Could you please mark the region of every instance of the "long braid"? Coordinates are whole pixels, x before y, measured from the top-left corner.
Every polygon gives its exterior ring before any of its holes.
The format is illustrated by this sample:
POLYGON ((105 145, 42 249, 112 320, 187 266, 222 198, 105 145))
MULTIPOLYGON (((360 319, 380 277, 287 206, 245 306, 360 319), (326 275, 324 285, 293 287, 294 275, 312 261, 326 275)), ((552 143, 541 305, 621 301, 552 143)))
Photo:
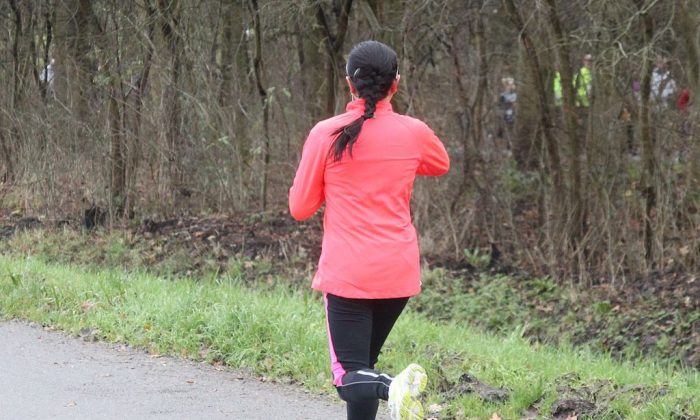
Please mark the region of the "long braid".
POLYGON ((340 161, 347 148, 348 154, 352 159, 352 149, 361 131, 364 121, 374 117, 377 102, 386 97, 397 73, 397 64, 395 52, 385 45, 375 41, 367 41, 357 45, 350 54, 347 71, 351 81, 358 93, 359 97, 365 100, 365 109, 363 115, 349 124, 338 129, 333 133, 336 137, 329 153, 333 155, 334 161, 340 161), (350 72, 351 68, 355 69, 350 72))

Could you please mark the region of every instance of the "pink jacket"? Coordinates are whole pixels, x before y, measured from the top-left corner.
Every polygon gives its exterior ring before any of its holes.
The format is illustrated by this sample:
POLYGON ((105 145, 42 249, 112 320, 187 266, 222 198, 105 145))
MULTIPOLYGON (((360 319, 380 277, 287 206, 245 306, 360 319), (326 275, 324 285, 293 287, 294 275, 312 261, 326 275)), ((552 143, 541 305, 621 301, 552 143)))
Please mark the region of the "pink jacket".
POLYGON ((320 122, 312 129, 305 143, 294 181, 289 193, 289 206, 292 216, 298 220, 306 219, 315 213, 325 201, 324 232, 320 261, 312 285, 314 289, 348 298, 392 298, 413 296, 420 292, 420 273, 419 252, 416 232, 411 220, 410 205, 413 183, 416 175, 440 176, 449 170, 449 158, 442 143, 429 127, 419 120, 393 112, 389 101, 378 101, 374 118, 365 121, 350 158, 346 153, 340 162, 334 162, 329 152, 334 138, 332 132, 360 117, 364 111, 364 100, 356 100, 347 104, 347 112, 320 122))

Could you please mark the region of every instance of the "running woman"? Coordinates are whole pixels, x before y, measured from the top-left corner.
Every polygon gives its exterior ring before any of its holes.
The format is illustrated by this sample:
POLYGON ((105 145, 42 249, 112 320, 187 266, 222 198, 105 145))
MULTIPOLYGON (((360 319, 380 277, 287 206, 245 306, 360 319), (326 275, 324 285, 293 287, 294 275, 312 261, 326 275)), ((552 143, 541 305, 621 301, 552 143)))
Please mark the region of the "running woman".
POLYGON ((426 370, 412 363, 394 378, 373 369, 385 340, 410 297, 419 293, 421 288, 418 243, 410 212, 410 201, 415 175, 440 176, 449 170, 449 158, 442 143, 429 127, 419 120, 393 112, 390 100, 397 90, 400 79, 396 53, 389 47, 377 41, 365 41, 352 48, 346 67, 346 79, 353 98, 344 113, 318 123, 308 136, 289 196, 289 210, 295 219, 302 220, 311 216, 325 203, 323 249, 311 287, 323 292, 333 381, 341 398, 347 402, 347 420, 375 419, 380 399, 387 400, 393 420, 423 418, 423 408, 419 398, 427 383, 426 370))

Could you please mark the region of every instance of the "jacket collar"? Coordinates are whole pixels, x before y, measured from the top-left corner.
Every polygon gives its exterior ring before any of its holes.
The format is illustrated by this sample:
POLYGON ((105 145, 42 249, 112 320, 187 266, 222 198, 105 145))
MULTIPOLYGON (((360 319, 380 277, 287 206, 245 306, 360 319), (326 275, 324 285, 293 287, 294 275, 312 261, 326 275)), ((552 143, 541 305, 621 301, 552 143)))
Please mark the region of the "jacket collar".
MULTIPOLYGON (((364 113, 365 105, 365 99, 358 99, 352 101, 348 103, 346 107, 346 111, 351 112, 364 113)), ((392 106, 389 100, 384 99, 377 102, 376 107, 375 115, 379 115, 392 112, 393 111, 392 106)))

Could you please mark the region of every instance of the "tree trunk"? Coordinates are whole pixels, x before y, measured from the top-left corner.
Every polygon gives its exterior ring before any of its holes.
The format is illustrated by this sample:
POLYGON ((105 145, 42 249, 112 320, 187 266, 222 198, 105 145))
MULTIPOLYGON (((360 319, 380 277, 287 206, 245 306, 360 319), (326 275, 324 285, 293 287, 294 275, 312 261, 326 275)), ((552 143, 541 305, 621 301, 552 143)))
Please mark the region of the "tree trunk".
POLYGON ((643 41, 646 48, 643 59, 642 68, 640 112, 640 129, 642 138, 643 158, 643 171, 641 183, 642 193, 645 199, 645 231, 644 240, 646 261, 653 266, 654 262, 654 249, 655 235, 654 228, 656 201, 655 174, 656 163, 655 158, 655 137, 652 132, 650 103, 652 70, 650 57, 654 32, 653 21, 648 11, 644 11, 644 0, 636 0, 637 6, 641 13, 643 41))
POLYGON ((698 27, 700 24, 700 14, 691 12, 691 8, 687 4, 688 0, 679 1, 680 9, 678 14, 679 24, 679 31, 678 32, 682 39, 688 56, 687 64, 690 87, 690 96, 692 103, 689 109, 688 121, 691 139, 692 140, 690 154, 690 178, 691 188, 694 193, 700 194, 700 141, 698 138, 698 117, 700 117, 700 100, 698 100, 700 93, 700 50, 697 39, 698 27))
POLYGON ((78 0, 77 9, 74 19, 75 42, 74 57, 77 67, 77 72, 75 80, 78 84, 78 101, 77 108, 80 121, 87 122, 88 117, 91 113, 90 106, 90 102, 92 95, 92 91, 93 77, 97 70, 97 66, 91 57, 90 53, 93 47, 94 40, 93 36, 98 33, 102 32, 97 24, 92 8, 92 4, 90 0, 78 0))
POLYGON ((110 15, 113 26, 109 32, 114 35, 115 40, 113 53, 114 61, 114 68, 110 64, 111 59, 106 58, 106 53, 110 50, 103 36, 104 32, 99 34, 102 42, 100 46, 105 55, 100 57, 100 62, 109 81, 107 104, 108 110, 107 115, 110 144, 110 213, 112 218, 120 218, 125 215, 126 197, 126 159, 127 147, 125 143, 124 114, 120 109, 120 104, 124 104, 125 96, 122 91, 121 60, 120 42, 119 37, 120 30, 117 12, 113 7, 110 15))
POLYGON ((253 65, 256 84, 262 107, 263 115, 263 133, 264 137, 263 152, 263 167, 261 191, 261 201, 262 211, 267 210, 268 170, 270 159, 269 109, 269 104, 267 91, 265 87, 263 78, 264 72, 264 65, 262 57, 262 36, 259 5, 257 0, 249 0, 249 9, 254 22, 255 36, 255 41, 253 61, 253 65))
POLYGON ((337 96, 338 82, 343 73, 341 68, 343 62, 342 51, 347 31, 348 23, 353 0, 344 0, 340 7, 333 8, 334 12, 336 30, 334 32, 331 27, 332 24, 320 1, 317 6, 317 21, 322 31, 324 39, 324 44, 326 48, 326 81, 327 85, 325 113, 329 116, 335 114, 336 100, 337 96))
POLYGON ((502 0, 508 12, 510 18, 516 29, 520 34, 519 39, 526 51, 526 63, 534 81, 538 97, 538 102, 540 109, 541 119, 551 167, 551 174, 555 190, 556 197, 565 197, 562 177, 561 162, 557 143, 552 130, 554 124, 547 99, 547 87, 543 75, 535 46, 531 39, 517 8, 512 0, 502 0))
POLYGON ((233 45, 238 41, 234 36, 234 28, 238 29, 238 25, 236 25, 235 21, 234 4, 227 1, 223 6, 223 17, 221 60, 221 82, 219 94, 219 104, 224 108, 232 106, 233 100, 232 87, 233 89, 234 53, 236 50, 233 45))
POLYGON ((125 194, 126 189, 125 184, 125 161, 123 139, 121 127, 121 116, 118 99, 120 96, 119 82, 113 75, 110 85, 108 102, 109 118, 109 128, 111 149, 110 153, 111 171, 111 186, 110 190, 111 200, 111 208, 113 216, 120 217, 124 215, 125 203, 126 199, 125 194))
POLYGON ((0 113, 0 151, 2 154, 2 161, 4 165, 5 169, 3 173, 0 173, 0 181, 4 182, 8 181, 12 181, 14 178, 14 171, 12 155, 11 155, 8 143, 3 126, 4 117, 0 113))
POLYGON ((308 94, 306 64, 307 57, 304 46, 304 33, 302 29, 302 21, 299 17, 295 22, 295 38, 297 51, 296 52, 296 58, 297 58, 300 71, 299 77, 300 81, 300 103, 302 104, 304 111, 304 117, 307 118, 311 113, 311 101, 307 100, 310 95, 308 94))
MULTIPOLYGON (((23 23, 21 11, 16 0, 9 0, 10 7, 12 11, 14 27, 12 42, 12 93, 10 97, 9 109, 10 115, 14 115, 15 111, 18 109, 22 91, 21 60, 20 44, 23 32, 23 23)), ((8 127, 9 139, 0 129, 0 146, 5 162, 5 173, 3 177, 11 181, 14 180, 13 150, 11 141, 17 137, 17 128, 11 116, 8 127)), ((3 116, 0 114, 0 128, 1 128, 3 116)))
POLYGON ((141 153, 141 144, 144 140, 141 136, 142 112, 144 104, 144 96, 148 84, 151 66, 154 53, 154 45, 155 25, 157 13, 154 5, 151 0, 145 0, 145 4, 146 14, 144 19, 146 27, 144 43, 144 55, 142 71, 136 80, 134 88, 134 101, 131 134, 126 153, 126 183, 127 189, 125 211, 126 215, 130 218, 134 218, 134 210, 136 199, 136 182, 141 153))
POLYGON ((48 66, 50 63, 50 54, 49 54, 53 38, 53 22, 55 19, 55 9, 50 9, 48 5, 47 6, 44 14, 45 24, 45 40, 43 46, 43 66, 42 70, 44 83, 40 83, 41 96, 43 101, 46 102, 47 94, 51 88, 51 84, 48 79, 48 66))
POLYGON ((8 0, 14 16, 14 32, 12 48, 13 68, 12 99, 11 108, 16 110, 19 105, 20 96, 22 91, 22 80, 21 63, 22 59, 20 51, 20 45, 23 33, 23 21, 21 11, 17 2, 17 0, 8 0))
POLYGON ((181 160, 183 155, 180 134, 181 107, 179 98, 180 78, 182 63, 182 41, 180 32, 181 4, 178 0, 158 0, 161 30, 167 45, 169 53, 170 80, 167 81, 163 94, 164 134, 167 160, 166 164, 171 190, 170 192, 178 191, 183 187, 184 173, 181 160))
POLYGON ((581 156, 582 152, 580 134, 580 122, 575 107, 575 92, 573 86, 572 64, 567 40, 561 25, 557 12, 556 0, 547 0, 549 7, 547 15, 550 28, 553 34, 553 44, 559 59, 562 91, 564 121, 570 146, 570 154, 569 159, 571 163, 569 200, 571 219, 569 223, 569 239, 572 247, 575 251, 580 249, 580 242, 585 234, 584 205, 581 176, 581 156))
POLYGON ((461 180, 457 192, 453 197, 450 206, 450 211, 454 213, 463 197, 467 193, 469 185, 473 184, 473 178, 474 157, 478 155, 481 148, 483 132, 483 104, 488 82, 487 70, 488 64, 484 43, 483 22, 481 14, 477 8, 476 15, 470 25, 470 41, 474 46, 477 52, 478 60, 476 89, 473 94, 469 93, 464 83, 465 72, 456 49, 458 32, 452 32, 450 44, 446 45, 454 66, 455 85, 458 93, 461 108, 457 111, 460 117, 462 137, 463 161, 461 180))
MULTIPOLYGON (((540 114, 540 121, 545 139, 550 166, 550 174, 553 184, 553 201, 554 206, 555 222, 561 223, 566 216, 565 206, 561 203, 565 202, 566 193, 562 177, 561 163, 558 146, 552 130, 554 125, 547 97, 547 88, 537 52, 534 44, 525 28, 525 25, 519 12, 512 0, 502 0, 507 10, 509 17, 520 35, 519 39, 525 50, 526 64, 535 85, 540 114)), ((560 230, 555 226, 552 231, 559 232, 560 230)))

